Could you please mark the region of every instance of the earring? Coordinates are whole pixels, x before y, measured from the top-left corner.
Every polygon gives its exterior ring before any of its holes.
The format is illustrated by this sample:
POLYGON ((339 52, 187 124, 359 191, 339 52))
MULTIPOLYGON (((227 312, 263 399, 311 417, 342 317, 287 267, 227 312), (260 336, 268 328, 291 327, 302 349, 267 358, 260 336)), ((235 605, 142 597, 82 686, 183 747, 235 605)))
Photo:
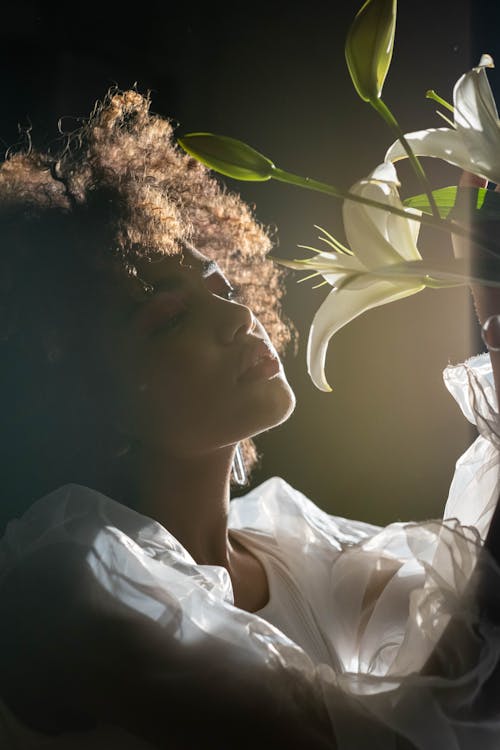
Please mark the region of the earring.
POLYGON ((240 486, 247 484, 248 479, 246 469, 244 462, 243 455, 241 447, 241 443, 238 443, 236 447, 233 459, 231 473, 233 482, 240 486))

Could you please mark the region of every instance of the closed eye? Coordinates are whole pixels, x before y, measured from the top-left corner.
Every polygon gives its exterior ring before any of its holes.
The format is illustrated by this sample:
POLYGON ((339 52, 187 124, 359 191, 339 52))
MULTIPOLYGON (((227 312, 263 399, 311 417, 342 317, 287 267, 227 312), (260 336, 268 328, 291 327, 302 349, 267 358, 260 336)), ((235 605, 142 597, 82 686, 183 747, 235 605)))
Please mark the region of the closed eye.
POLYGON ((177 328, 187 315, 188 311, 188 302, 185 290, 176 290, 174 291, 160 291, 156 293, 143 310, 140 322, 141 328, 153 334, 164 332, 177 328))
POLYGON ((204 278, 207 287, 211 293, 230 301, 234 301, 238 299, 241 293, 241 287, 238 285, 232 285, 220 271, 215 272, 204 278))
POLYGON ((165 333, 177 329, 187 316, 187 308, 182 308, 178 312, 171 314, 155 327, 154 326, 153 333, 155 335, 161 333, 165 333))
POLYGON ((241 292, 241 286, 237 285, 230 285, 221 293, 216 296, 221 296, 228 300, 233 301, 238 300, 240 296, 241 292))

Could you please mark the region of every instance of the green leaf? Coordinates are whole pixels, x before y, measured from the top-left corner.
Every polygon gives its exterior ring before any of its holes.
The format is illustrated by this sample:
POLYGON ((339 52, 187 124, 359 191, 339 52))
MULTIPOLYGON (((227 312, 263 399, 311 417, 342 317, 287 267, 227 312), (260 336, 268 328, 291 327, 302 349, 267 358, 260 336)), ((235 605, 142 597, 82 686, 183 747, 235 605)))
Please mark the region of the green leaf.
MULTIPOLYGON (((500 221, 500 193, 484 188, 477 188, 450 186, 432 191, 441 218, 451 218, 464 223, 487 221, 500 221)), ((432 213, 427 195, 421 194, 404 199, 403 204, 407 207, 411 207, 428 214, 432 213)))
POLYGON ((360 97, 364 100, 371 103, 380 98, 382 90, 390 65, 393 51, 397 9, 397 0, 367 0, 357 14, 348 32, 345 47, 345 55, 348 68, 354 85, 360 97))
POLYGON ((213 170, 231 178, 248 181, 265 181, 270 179, 275 168, 273 162, 243 142, 227 136, 220 136, 209 133, 191 133, 178 140, 179 145, 189 154, 213 170))

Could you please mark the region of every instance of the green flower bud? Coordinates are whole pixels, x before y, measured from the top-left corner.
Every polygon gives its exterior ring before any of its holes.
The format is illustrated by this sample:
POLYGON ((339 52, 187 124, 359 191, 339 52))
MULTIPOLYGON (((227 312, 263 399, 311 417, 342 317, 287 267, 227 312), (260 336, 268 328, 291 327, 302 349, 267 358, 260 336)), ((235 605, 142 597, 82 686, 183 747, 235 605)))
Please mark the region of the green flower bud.
POLYGON ((265 181, 270 179, 275 166, 270 160, 243 142, 226 136, 220 136, 209 133, 191 133, 178 140, 179 145, 189 154, 213 170, 224 175, 235 179, 249 181, 265 181))
POLYGON ((364 100, 371 103, 380 98, 385 80, 390 66, 393 50, 395 31, 397 7, 397 0, 367 0, 355 17, 347 36, 345 48, 345 55, 348 68, 354 85, 360 97, 364 100))

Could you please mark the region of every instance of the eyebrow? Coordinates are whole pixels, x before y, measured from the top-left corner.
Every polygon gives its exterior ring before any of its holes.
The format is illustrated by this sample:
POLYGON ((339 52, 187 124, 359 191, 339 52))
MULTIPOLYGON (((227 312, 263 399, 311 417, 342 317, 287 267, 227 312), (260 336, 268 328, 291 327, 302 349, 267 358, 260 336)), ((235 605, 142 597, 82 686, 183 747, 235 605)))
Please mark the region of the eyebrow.
MULTIPOLYGON (((169 292, 184 286, 186 280, 173 271, 157 281, 147 282, 148 286, 152 288, 153 292, 169 292)), ((207 258, 207 260, 202 261, 198 267, 189 265, 184 267, 199 272, 202 279, 206 279, 213 274, 217 273, 224 277, 223 271, 215 260, 211 260, 207 258)))
POLYGON ((202 277, 208 276, 214 273, 222 273, 220 268, 216 261, 207 259, 207 260, 203 262, 201 267, 202 277))
MULTIPOLYGON (((168 291, 184 286, 185 280, 174 271, 156 281, 152 281, 151 285, 155 291, 157 290, 168 291)), ((216 261, 207 259, 197 266, 188 265, 183 267, 199 272, 202 278, 206 278, 215 273, 223 275, 221 270, 216 261)))

